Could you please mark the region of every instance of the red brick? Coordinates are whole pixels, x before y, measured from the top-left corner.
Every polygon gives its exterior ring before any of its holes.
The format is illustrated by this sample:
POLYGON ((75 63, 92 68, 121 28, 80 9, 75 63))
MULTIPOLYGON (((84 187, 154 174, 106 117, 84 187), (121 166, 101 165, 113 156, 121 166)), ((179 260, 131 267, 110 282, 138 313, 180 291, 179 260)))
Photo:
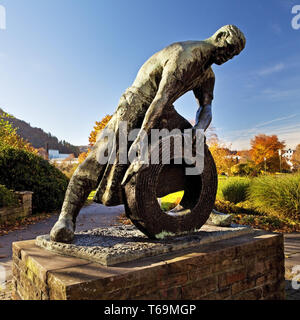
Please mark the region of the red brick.
POLYGON ((63 300, 90 299, 122 300, 129 299, 242 299, 278 299, 283 296, 284 288, 284 269, 282 237, 267 234, 266 238, 257 238, 255 233, 194 248, 189 251, 185 250, 182 254, 171 254, 149 258, 122 264, 114 267, 105 267, 95 263, 86 262, 82 260, 59 256, 36 247, 31 243, 25 242, 16 244, 14 257, 15 297, 19 296, 23 299, 59 299, 63 300), (27 261, 27 265, 19 259, 19 255, 27 261), (275 251, 271 246, 277 247, 275 251), (262 259, 257 259, 258 255, 262 259))
POLYGON ((189 277, 187 272, 180 274, 175 274, 168 277, 166 277, 159 282, 158 283, 158 287, 161 288, 168 288, 181 285, 185 285, 188 281, 189 277))
POLYGON ((246 278, 246 272, 244 268, 234 271, 225 273, 218 276, 218 282, 219 288, 223 288, 233 283, 238 282, 246 278))
POLYGON ((160 294, 159 298, 163 300, 180 300, 181 298, 181 286, 177 287, 175 287, 163 290, 160 290, 159 293, 160 294))
POLYGON ((245 279, 245 280, 233 283, 231 288, 232 294, 233 295, 239 294, 240 292, 249 290, 250 289, 256 286, 255 284, 255 280, 253 280, 245 279))
POLYGON ((214 266, 212 265, 209 265, 201 267, 201 269, 198 269, 194 271, 189 271, 189 281, 193 282, 196 281, 203 279, 214 273, 215 273, 214 266))
POLYGON ((194 282, 182 287, 182 299, 198 299, 202 297, 203 296, 207 295, 213 291, 217 290, 217 278, 216 276, 213 276, 194 282))
POLYGON ((237 300, 260 300, 263 296, 263 289, 260 287, 256 287, 258 288, 254 288, 247 291, 245 291, 238 295, 232 296, 232 299, 237 300))

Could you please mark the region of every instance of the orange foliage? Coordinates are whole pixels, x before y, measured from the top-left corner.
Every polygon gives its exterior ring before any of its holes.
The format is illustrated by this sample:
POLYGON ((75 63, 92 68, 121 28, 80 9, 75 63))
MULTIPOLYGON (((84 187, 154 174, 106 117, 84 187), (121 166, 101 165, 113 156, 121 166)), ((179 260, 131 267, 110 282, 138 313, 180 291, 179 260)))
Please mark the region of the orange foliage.
POLYGON ((236 164, 236 161, 231 152, 226 146, 222 144, 217 140, 214 141, 214 142, 209 145, 209 149, 214 159, 217 169, 218 174, 227 173, 229 176, 231 167, 236 164))
POLYGON ((35 223, 43 221, 50 218, 51 216, 52 215, 48 214, 42 213, 44 214, 37 214, 27 217, 22 218, 16 221, 7 221, 0 224, 0 236, 6 235, 11 232, 13 232, 17 230, 22 230, 26 228, 29 225, 35 224, 35 223))
POLYGON ((237 155, 240 156, 240 162, 247 162, 251 160, 251 157, 250 150, 241 150, 237 152, 237 155))
POLYGON ((295 170, 300 170, 300 144, 298 144, 296 148, 295 152, 294 152, 291 160, 293 164, 295 170))
POLYGON ((100 132, 105 128, 107 124, 110 120, 113 117, 110 115, 106 115, 100 122, 96 121, 95 123, 94 130, 90 133, 89 140, 90 146, 92 146, 96 143, 97 137, 99 133, 100 132))
POLYGON ((31 143, 21 137, 15 132, 14 132, 5 137, 5 143, 11 147, 14 148, 27 151, 38 155, 38 149, 35 149, 31 144, 31 143))
POLYGON ((90 149, 87 150, 89 151, 81 153, 78 157, 78 162, 81 163, 85 161, 83 160, 85 160, 87 156, 90 151, 90 149))
MULTIPOLYGON (((257 167, 263 170, 264 168, 264 158, 266 158, 267 170, 268 172, 272 172, 279 171, 280 164, 280 160, 278 151, 285 148, 285 141, 279 141, 277 135, 268 136, 264 134, 261 134, 254 137, 251 141, 251 148, 250 153, 252 161, 253 160, 257 167)), ((282 168, 286 168, 287 166, 284 158, 282 158, 282 168)))
MULTIPOLYGON (((89 144, 92 148, 96 142, 98 134, 104 129, 112 117, 111 115, 106 115, 100 122, 96 121, 95 124, 94 128, 90 134, 89 139, 89 144)), ((87 149, 89 150, 86 152, 81 153, 78 158, 79 163, 82 163, 87 157, 91 149, 87 149)))

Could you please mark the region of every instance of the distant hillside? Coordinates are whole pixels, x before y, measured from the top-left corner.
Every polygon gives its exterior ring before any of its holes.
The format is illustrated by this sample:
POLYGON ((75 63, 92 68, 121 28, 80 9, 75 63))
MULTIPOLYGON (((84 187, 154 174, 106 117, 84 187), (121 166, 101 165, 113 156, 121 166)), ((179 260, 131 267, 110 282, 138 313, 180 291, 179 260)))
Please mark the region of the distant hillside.
MULTIPOLYGON (((71 144, 65 141, 59 141, 57 137, 45 132, 40 128, 31 127, 31 125, 22 120, 16 118, 8 119, 14 127, 17 128, 17 133, 24 139, 28 141, 36 148, 46 148, 47 144, 49 149, 54 149, 59 150, 60 153, 69 154, 73 153, 77 158, 80 153, 80 151, 78 147, 71 144)), ((0 113, 6 112, 0 108, 0 113)))

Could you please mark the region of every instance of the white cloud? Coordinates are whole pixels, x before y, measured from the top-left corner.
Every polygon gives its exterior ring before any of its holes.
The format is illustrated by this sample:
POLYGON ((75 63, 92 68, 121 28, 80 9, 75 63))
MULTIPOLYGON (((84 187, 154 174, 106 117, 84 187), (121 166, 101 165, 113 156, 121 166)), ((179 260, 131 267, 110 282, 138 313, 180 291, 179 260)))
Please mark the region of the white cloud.
MULTIPOLYGON (((277 133, 275 132, 265 133, 271 135, 271 134, 275 134, 277 135, 279 140, 281 141, 285 141, 287 150, 288 148, 295 149, 298 144, 300 144, 300 132, 299 128, 292 131, 284 133, 277 133)), ((255 136, 253 135, 248 136, 250 137, 241 138, 237 139, 229 140, 224 139, 226 144, 229 145, 231 144, 231 149, 234 150, 242 150, 249 149, 250 147, 250 140, 255 136)))
POLYGON ((283 90, 277 89, 278 90, 272 89, 266 89, 262 91, 262 96, 265 96, 270 99, 275 100, 276 100, 284 98, 294 98, 298 96, 299 96, 299 89, 287 89, 283 90))
POLYGON ((269 135, 277 135, 280 141, 284 140, 287 147, 295 148, 297 144, 300 144, 300 122, 294 120, 299 114, 290 115, 278 118, 265 122, 259 123, 252 128, 248 128, 241 130, 235 130, 226 132, 223 138, 221 135, 221 139, 225 141, 227 144, 231 144, 233 150, 250 149, 250 141, 254 136, 262 133, 269 135))
POLYGON ((255 126, 256 128, 263 127, 275 122, 291 119, 297 116, 297 114, 293 114, 291 115, 279 118, 274 119, 266 122, 260 123, 255 126))
POLYGON ((261 76, 265 76, 278 72, 282 71, 285 67, 286 66, 282 63, 279 63, 273 66, 262 69, 259 72, 258 70, 258 75, 261 76))

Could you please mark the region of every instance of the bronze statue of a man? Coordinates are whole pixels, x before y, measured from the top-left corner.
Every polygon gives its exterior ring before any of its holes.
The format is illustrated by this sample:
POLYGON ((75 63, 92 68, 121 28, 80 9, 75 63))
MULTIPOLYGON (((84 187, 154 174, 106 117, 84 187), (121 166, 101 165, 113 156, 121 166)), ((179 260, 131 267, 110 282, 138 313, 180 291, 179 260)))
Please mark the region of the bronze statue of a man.
MULTIPOLYGON (((145 133, 150 133, 151 129, 162 125, 163 121, 168 121, 167 116, 162 120, 162 116, 167 107, 172 112, 176 112, 172 105, 177 99, 188 91, 193 90, 196 99, 199 106, 196 116, 196 122, 194 129, 207 129, 212 119, 211 104, 213 96, 215 77, 211 67, 214 63, 220 65, 237 55, 244 49, 246 41, 244 35, 236 26, 226 25, 218 30, 213 36, 203 41, 188 41, 175 43, 154 54, 150 59, 146 61, 139 71, 135 80, 122 96, 117 109, 107 126, 118 135, 121 121, 127 121, 128 131, 137 128, 143 129, 145 133)), ((51 240, 61 242, 71 242, 74 236, 76 217, 91 191, 97 189, 94 201, 101 203, 108 206, 122 204, 122 187, 130 177, 138 171, 139 167, 118 164, 118 155, 113 163, 101 164, 97 160, 97 154, 107 148, 107 142, 99 137, 95 145, 85 161, 78 167, 69 184, 59 219, 51 230, 51 240)), ((141 139, 140 133, 130 147, 130 151, 136 149, 141 139)))

